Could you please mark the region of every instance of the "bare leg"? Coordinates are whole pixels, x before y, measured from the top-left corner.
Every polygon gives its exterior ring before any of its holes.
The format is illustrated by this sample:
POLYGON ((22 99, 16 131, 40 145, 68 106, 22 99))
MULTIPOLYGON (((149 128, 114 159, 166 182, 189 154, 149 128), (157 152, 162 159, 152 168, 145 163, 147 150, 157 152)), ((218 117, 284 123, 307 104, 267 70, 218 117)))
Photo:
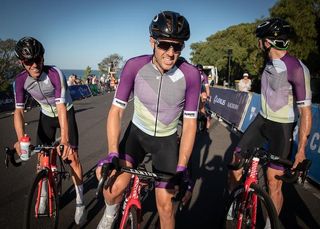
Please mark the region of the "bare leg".
POLYGON ((156 194, 156 203, 159 214, 161 228, 164 229, 171 229, 175 228, 175 220, 174 209, 172 199, 174 191, 172 189, 171 191, 161 188, 156 188, 155 192, 156 194))
POLYGON ((269 194, 273 202, 279 216, 283 203, 282 185, 282 181, 275 178, 275 175, 279 175, 279 176, 283 175, 283 171, 279 170, 271 169, 273 168, 268 168, 267 173, 268 180, 269 194))

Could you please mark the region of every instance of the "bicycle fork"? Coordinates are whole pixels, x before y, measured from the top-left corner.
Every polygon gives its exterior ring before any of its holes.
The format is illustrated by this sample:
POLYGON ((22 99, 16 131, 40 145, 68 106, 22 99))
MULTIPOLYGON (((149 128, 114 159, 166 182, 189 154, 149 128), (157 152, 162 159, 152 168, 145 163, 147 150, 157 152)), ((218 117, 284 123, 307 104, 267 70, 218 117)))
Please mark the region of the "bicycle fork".
MULTIPOLYGON (((238 229, 242 228, 243 215, 245 214, 248 209, 251 211, 251 220, 250 225, 251 223, 251 228, 255 228, 256 223, 257 209, 257 195, 253 193, 251 195, 253 196, 249 197, 250 187, 252 183, 257 183, 258 171, 259 158, 255 157, 253 157, 249 171, 249 175, 245 181, 244 186, 244 194, 242 197, 240 209, 240 213, 238 217, 237 227, 238 229)), ((246 224, 250 222, 245 222, 246 224)))
POLYGON ((48 203, 50 217, 54 216, 53 215, 53 203, 54 199, 53 182, 53 175, 51 171, 50 165, 50 161, 49 152, 44 152, 43 157, 42 159, 41 157, 41 166, 45 171, 48 175, 48 180, 42 179, 39 181, 38 188, 36 203, 35 216, 37 219, 39 216, 39 208, 41 196, 41 193, 43 196, 43 192, 47 191, 48 202, 46 199, 46 203, 48 203), (48 188, 47 189, 47 190, 44 189, 48 188))

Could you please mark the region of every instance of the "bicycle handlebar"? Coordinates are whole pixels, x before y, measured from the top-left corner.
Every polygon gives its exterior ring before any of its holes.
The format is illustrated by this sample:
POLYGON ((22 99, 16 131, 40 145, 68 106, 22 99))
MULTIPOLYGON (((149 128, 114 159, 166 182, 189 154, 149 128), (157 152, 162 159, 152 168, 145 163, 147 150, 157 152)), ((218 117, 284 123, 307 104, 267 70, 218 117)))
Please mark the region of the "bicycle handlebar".
POLYGON ((301 183, 304 183, 308 171, 311 165, 311 161, 307 159, 306 159, 298 164, 297 167, 291 170, 292 166, 293 166, 293 162, 287 159, 280 158, 280 157, 269 153, 265 150, 261 148, 256 148, 250 153, 246 152, 242 152, 240 153, 242 157, 242 158, 239 163, 235 164, 228 164, 227 167, 231 170, 238 170, 244 167, 248 162, 252 160, 253 157, 257 157, 261 160, 265 162, 272 163, 280 164, 286 168, 288 172, 281 176, 277 175, 275 177, 276 179, 281 180, 287 183, 292 183, 296 182, 300 176, 302 181, 301 183))
MULTIPOLYGON (((16 149, 10 149, 9 147, 5 147, 5 165, 7 169, 9 166, 9 161, 14 167, 18 167, 22 165, 22 161, 21 158, 15 158, 16 153, 16 149)), ((40 145, 36 146, 30 145, 29 147, 31 151, 30 156, 30 157, 45 150, 54 149, 58 144, 58 142, 56 141, 50 146, 46 146, 40 145)), ((63 151, 64 149, 64 145, 60 145, 59 147, 60 151, 63 151)), ((64 160, 65 163, 70 164, 68 161, 64 160)))
MULTIPOLYGON (((158 174, 144 170, 140 169, 136 169, 128 167, 122 167, 114 168, 114 166, 112 166, 112 163, 106 163, 102 165, 101 172, 101 177, 98 183, 98 185, 96 191, 96 197, 98 197, 98 196, 101 191, 103 187, 105 182, 106 182, 111 171, 115 169, 118 172, 123 172, 131 174, 136 175, 141 178, 154 181, 168 181, 173 177, 168 175, 158 174)), ((115 160, 115 159, 116 158, 112 159, 115 160)))
POLYGON ((292 183, 296 182, 301 176, 301 183, 303 184, 306 178, 307 174, 308 171, 311 166, 312 162, 310 160, 306 159, 305 160, 299 163, 296 168, 295 168, 291 171, 288 172, 290 173, 286 173, 283 175, 282 176, 276 175, 275 178, 283 181, 287 183, 292 183))
POLYGON ((21 166, 22 162, 23 161, 19 158, 17 161, 14 156, 16 154, 16 150, 15 149, 11 149, 8 147, 6 147, 5 150, 5 165, 7 169, 9 166, 9 161, 14 167, 18 167, 21 166))

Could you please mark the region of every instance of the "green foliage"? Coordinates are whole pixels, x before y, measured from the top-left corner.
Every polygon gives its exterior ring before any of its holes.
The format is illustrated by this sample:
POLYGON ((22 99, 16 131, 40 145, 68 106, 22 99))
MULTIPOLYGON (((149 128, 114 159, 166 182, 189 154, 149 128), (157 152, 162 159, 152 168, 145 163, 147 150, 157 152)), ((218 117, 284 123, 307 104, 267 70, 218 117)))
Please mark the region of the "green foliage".
POLYGON ((14 78, 22 69, 19 63, 17 58, 16 58, 14 53, 14 49, 16 42, 16 41, 11 39, 3 40, 0 39, 0 91, 5 91, 9 89, 12 82, 13 82, 14 78))
POLYGON ((270 15, 273 17, 280 17, 288 21, 294 30, 294 34, 291 40, 292 41, 289 47, 289 52, 301 59, 309 68, 311 72, 315 75, 319 75, 320 67, 319 63, 320 59, 320 54, 319 50, 320 46, 320 30, 319 26, 320 16, 320 0, 302 0, 298 1, 294 0, 281 0, 270 9, 270 15))
POLYGON ((234 79, 239 79, 244 71, 248 71, 252 75, 257 75, 261 69, 263 60, 257 45, 257 41, 253 32, 255 31, 256 23, 251 23, 247 24, 241 24, 227 28, 226 30, 217 32, 217 33, 208 37, 205 42, 195 43, 190 46, 193 51, 191 61, 194 63, 200 63, 204 65, 213 65, 217 67, 221 77, 226 78, 228 73, 227 69, 228 65, 228 59, 227 50, 232 48, 231 67, 231 74, 234 79))
POLYGON ((103 59, 98 65, 100 72, 107 74, 110 72, 116 72, 116 71, 120 66, 123 62, 123 57, 116 53, 114 53, 103 59))
MULTIPOLYGON (((233 49, 231 60, 231 73, 232 79, 239 79, 245 70, 254 78, 259 78, 263 65, 264 59, 261 52, 258 47, 258 42, 255 36, 255 31, 256 27, 261 20, 255 22, 235 25, 230 27, 222 31, 220 31, 208 37, 205 42, 195 43, 191 44, 191 61, 196 64, 200 63, 204 65, 215 65, 218 69, 220 78, 226 79, 228 75, 228 60, 227 49, 233 49)), ((320 44, 320 0, 279 0, 270 10, 270 17, 280 17, 286 20, 293 26, 295 33, 289 48, 289 52, 301 59, 309 68, 312 75, 319 75, 320 63, 320 58, 319 54, 320 44)))
POLYGON ((89 66, 88 65, 84 71, 83 79, 85 82, 90 74, 91 76, 92 70, 93 69, 89 66))

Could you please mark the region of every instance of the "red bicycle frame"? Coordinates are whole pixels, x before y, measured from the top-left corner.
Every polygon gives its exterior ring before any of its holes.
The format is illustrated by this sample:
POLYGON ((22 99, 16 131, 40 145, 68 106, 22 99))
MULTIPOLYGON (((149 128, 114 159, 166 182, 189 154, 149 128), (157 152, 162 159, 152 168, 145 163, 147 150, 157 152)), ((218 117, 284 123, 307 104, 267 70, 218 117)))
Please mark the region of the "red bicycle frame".
POLYGON ((257 207, 257 196, 256 194, 252 194, 252 201, 246 201, 248 200, 249 192, 250 187, 252 183, 257 183, 258 181, 258 166, 260 159, 257 157, 253 157, 249 170, 249 175, 246 179, 244 183, 244 194, 242 198, 237 224, 237 229, 240 229, 242 226, 242 221, 244 212, 249 208, 252 209, 252 213, 251 217, 252 223, 252 228, 256 228, 253 226, 256 225, 257 207))
POLYGON ((120 224, 120 229, 124 229, 125 223, 127 222, 125 222, 128 216, 130 208, 133 206, 136 206, 138 214, 138 228, 140 228, 140 216, 141 210, 140 193, 142 185, 138 176, 133 174, 131 178, 133 181, 130 187, 130 192, 128 192, 125 198, 123 206, 123 211, 122 218, 120 224))
MULTIPOLYGON (((53 174, 51 170, 51 166, 49 154, 48 152, 44 152, 42 157, 42 155, 39 156, 38 160, 40 160, 40 168, 43 169, 48 169, 48 189, 49 207, 49 212, 51 218, 53 215, 53 202, 52 204, 54 194, 53 191, 53 174)), ((36 203, 35 216, 37 219, 39 215, 38 213, 41 195, 42 188, 44 180, 40 180, 38 187, 37 198, 36 203)))

